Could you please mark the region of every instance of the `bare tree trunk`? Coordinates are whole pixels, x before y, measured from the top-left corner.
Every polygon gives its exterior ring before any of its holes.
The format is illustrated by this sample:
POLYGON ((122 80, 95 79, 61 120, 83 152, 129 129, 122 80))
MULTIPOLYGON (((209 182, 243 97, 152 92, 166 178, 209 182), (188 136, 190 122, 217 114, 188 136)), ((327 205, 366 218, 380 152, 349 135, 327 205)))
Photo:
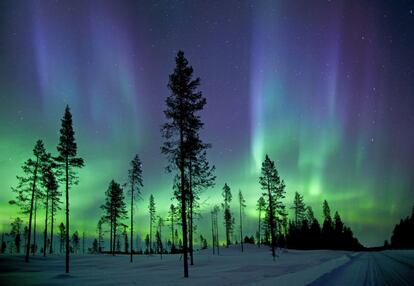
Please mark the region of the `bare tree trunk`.
POLYGON ((189 173, 189 185, 190 205, 190 212, 189 217, 190 215, 189 226, 189 243, 190 261, 190 265, 194 265, 193 254, 193 204, 194 199, 192 187, 192 162, 190 158, 189 173))
POLYGON ((50 246, 49 253, 52 254, 53 252, 53 235, 54 219, 54 204, 52 200, 51 204, 52 202, 51 209, 51 227, 50 242, 50 246))
POLYGON ((114 235, 113 240, 112 253, 113 257, 115 254, 116 236, 116 220, 114 217, 113 230, 114 233, 112 234, 114 235))
POLYGON ((244 251, 243 244, 243 235, 242 220, 242 201, 240 200, 239 212, 240 216, 240 234, 241 248, 242 252, 244 251))
POLYGON ((66 246, 65 265, 65 269, 66 273, 69 273, 69 258, 70 252, 69 235, 70 231, 69 218, 69 173, 68 158, 66 157, 65 163, 66 163, 65 167, 66 177, 66 246))
POLYGON ((274 261, 275 259, 275 236, 274 221, 274 217, 273 202, 271 193, 270 188, 270 184, 268 181, 268 187, 269 205, 269 219, 271 231, 271 237, 272 251, 272 255, 274 261))
POLYGON ((110 221, 110 248, 109 250, 111 254, 112 252, 112 245, 113 231, 113 227, 112 214, 109 216, 111 216, 110 221))
POLYGON ((211 223, 212 237, 212 241, 213 255, 215 255, 215 241, 214 226, 213 212, 211 212, 211 223))
POLYGON ((33 257, 35 254, 37 249, 36 236, 37 217, 37 198, 35 194, 35 199, 34 216, 34 229, 33 233, 34 237, 32 253, 33 257))
POLYGON ((180 164, 181 186, 181 209, 182 223, 183 245, 183 256, 184 274, 184 278, 188 278, 189 275, 188 270, 188 252, 187 245, 188 247, 187 236, 187 227, 186 204, 186 198, 187 200, 185 189, 185 180, 184 167, 185 169, 184 161, 185 159, 183 145, 183 131, 181 128, 180 133, 180 164))
POLYGON ((134 190, 133 186, 134 182, 132 182, 131 193, 131 224, 130 229, 131 227, 130 236, 130 261, 132 264, 133 258, 133 204, 134 194, 134 190))
POLYGON ((49 194, 49 190, 46 190, 46 199, 45 210, 45 222, 44 237, 44 241, 43 254, 44 258, 46 256, 47 240, 47 234, 48 216, 48 208, 49 194))
POLYGON ((29 258, 31 242, 30 243, 31 238, 32 222, 33 208, 35 195, 36 183, 37 177, 37 173, 39 161, 39 159, 37 158, 35 167, 34 171, 34 175, 32 187, 31 203, 30 207, 29 224, 27 239, 26 251, 25 262, 29 262, 29 258))
POLYGON ((258 234, 258 241, 259 239, 258 243, 259 247, 261 246, 261 209, 259 209, 259 219, 258 234))

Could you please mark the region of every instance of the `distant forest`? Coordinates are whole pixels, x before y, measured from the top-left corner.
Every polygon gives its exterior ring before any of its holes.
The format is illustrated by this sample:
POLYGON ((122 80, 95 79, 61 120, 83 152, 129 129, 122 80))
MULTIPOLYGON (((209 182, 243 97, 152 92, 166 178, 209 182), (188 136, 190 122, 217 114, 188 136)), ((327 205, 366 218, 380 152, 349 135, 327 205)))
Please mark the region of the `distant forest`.
MULTIPOLYGON (((147 206, 150 225, 149 232, 144 239, 145 248, 138 249, 134 236, 134 213, 140 200, 144 184, 142 172, 144 167, 138 155, 133 156, 127 171, 129 181, 120 183, 108 178, 109 184, 101 206, 102 216, 97 218, 97 236, 86 252, 95 253, 128 253, 132 263, 134 254, 158 254, 179 253, 183 256, 184 277, 188 277, 188 263, 194 264, 194 241, 199 241, 199 248, 211 248, 213 254, 220 254, 220 248, 238 244, 243 252, 243 243, 253 243, 260 247, 269 246, 274 260, 277 248, 306 249, 358 250, 365 249, 353 235, 351 229, 345 225, 337 211, 332 215, 328 201, 323 201, 323 224, 317 220, 311 207, 306 205, 302 195, 296 191, 292 206, 293 216, 289 218, 283 200, 286 194, 285 183, 280 177, 274 161, 267 154, 262 162, 261 173, 257 180, 262 192, 257 201, 248 203, 257 205, 257 233, 249 234, 243 233, 243 221, 246 202, 241 191, 234 195, 227 183, 222 188, 222 204, 211 208, 211 233, 200 235, 196 230, 197 217, 200 211, 200 197, 203 191, 215 187, 215 167, 208 162, 207 152, 212 145, 202 141, 198 133, 204 125, 199 114, 207 102, 199 90, 200 78, 193 78, 193 70, 181 50, 175 57, 176 66, 169 78, 168 88, 171 94, 166 97, 165 121, 161 134, 164 141, 160 149, 168 161, 166 168, 173 176, 173 194, 176 201, 169 206, 167 217, 158 216, 155 198, 151 193, 147 206), (234 213, 233 196, 236 196, 237 213, 234 213), (110 247, 104 250, 105 235, 110 247), (224 225, 224 233, 218 231, 220 223, 224 225), (237 216, 240 224, 234 224, 237 216)), ((36 141, 32 156, 22 166, 23 176, 17 176, 18 184, 12 189, 16 198, 8 203, 18 207, 27 219, 26 223, 17 216, 11 224, 11 231, 1 236, 1 253, 25 253, 25 260, 29 263, 30 256, 40 252, 45 256, 55 251, 54 240, 58 241, 58 253, 65 253, 65 272, 69 273, 69 258, 71 253, 85 253, 85 237, 77 231, 70 232, 70 193, 73 186, 79 183, 76 170, 85 166, 84 160, 77 156, 77 147, 70 108, 66 106, 61 122, 60 137, 56 155, 49 153, 45 148, 42 140, 36 141), (37 220, 41 209, 44 221, 43 238, 42 244, 37 241, 37 220), (58 211, 65 211, 65 221, 56 226, 56 215, 58 211), (65 204, 62 210, 62 196, 65 204)), ((391 247, 398 248, 413 247, 413 215, 396 226, 391 241, 391 247)))

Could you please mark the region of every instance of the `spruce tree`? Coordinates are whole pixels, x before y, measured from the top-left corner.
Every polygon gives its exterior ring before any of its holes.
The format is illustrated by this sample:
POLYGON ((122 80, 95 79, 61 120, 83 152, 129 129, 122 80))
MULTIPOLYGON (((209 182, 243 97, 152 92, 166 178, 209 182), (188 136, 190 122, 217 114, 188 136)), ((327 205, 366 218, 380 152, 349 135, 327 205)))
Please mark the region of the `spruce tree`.
POLYGON ((297 192, 295 192, 295 195, 293 204, 294 205, 290 208, 294 210, 295 218, 295 224, 297 228, 299 228, 305 218, 306 206, 303 200, 303 196, 301 195, 297 192))
POLYGON ((131 167, 128 174, 130 189, 129 188, 130 202, 131 206, 130 207, 130 221, 131 219, 130 226, 130 246, 131 250, 130 255, 130 262, 134 261, 133 260, 133 227, 134 223, 133 219, 134 215, 134 201, 138 198, 140 198, 141 190, 143 186, 142 171, 142 164, 137 154, 131 162, 131 167))
POLYGON ((75 141, 74 132, 72 122, 72 115, 69 106, 66 106, 64 115, 61 121, 60 138, 59 144, 57 148, 59 155, 56 160, 64 174, 65 187, 66 205, 66 244, 65 267, 65 272, 69 274, 69 254, 70 250, 69 239, 70 230, 69 209, 69 192, 70 186, 78 183, 77 177, 74 171, 74 168, 80 168, 84 166, 84 159, 76 157, 77 153, 77 145, 75 141))
POLYGON ((193 68, 189 66, 183 52, 179 51, 175 59, 176 65, 174 71, 169 78, 168 88, 170 89, 171 93, 166 99, 167 108, 164 112, 168 122, 163 125, 162 134, 165 140, 161 149, 162 153, 166 155, 170 163, 167 168, 167 171, 178 170, 179 182, 179 192, 177 192, 176 197, 180 204, 181 210, 181 220, 183 239, 183 257, 184 277, 188 277, 188 245, 187 204, 190 198, 190 191, 188 187, 188 176, 189 163, 196 150, 200 150, 198 144, 194 144, 194 138, 198 138, 198 132, 203 126, 200 117, 197 113, 202 110, 206 103, 206 99, 202 95, 197 89, 200 83, 199 78, 193 79, 193 68))
POLYGON ((261 175, 259 179, 259 183, 264 191, 263 195, 267 200, 267 214, 268 226, 271 242, 273 259, 275 259, 276 235, 277 212, 281 207, 283 205, 280 200, 284 198, 285 190, 285 186, 284 182, 280 178, 277 170, 273 161, 266 155, 263 163, 262 164, 261 175))
POLYGON ((115 255, 115 251, 117 236, 117 227, 120 220, 125 218, 127 213, 126 208, 126 203, 125 205, 123 190, 119 184, 112 180, 110 183, 106 192, 106 197, 105 204, 100 207, 104 210, 104 214, 103 218, 107 221, 109 221, 111 230, 110 229, 111 235, 110 233, 111 251, 113 256, 115 255))
POLYGON ((233 228, 233 219, 232 214, 230 208, 230 204, 232 200, 232 196, 230 187, 225 183, 222 194, 224 202, 223 201, 222 206, 224 213, 224 222, 226 234, 226 245, 227 249, 228 247, 231 243, 231 236, 233 228))
POLYGON ((327 201, 325 200, 324 199, 323 206, 323 212, 324 220, 322 228, 322 244, 323 248, 330 249, 332 249, 333 245, 333 232, 334 232, 333 228, 333 224, 330 211, 330 208, 327 201))

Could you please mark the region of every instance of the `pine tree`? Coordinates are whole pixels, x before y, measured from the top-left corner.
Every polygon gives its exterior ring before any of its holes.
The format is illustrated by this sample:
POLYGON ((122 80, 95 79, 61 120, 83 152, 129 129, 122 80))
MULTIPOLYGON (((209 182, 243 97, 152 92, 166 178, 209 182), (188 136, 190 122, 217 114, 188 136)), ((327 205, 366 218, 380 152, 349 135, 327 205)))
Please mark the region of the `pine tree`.
MULTIPOLYGON (((31 244, 32 226, 32 222, 34 210, 37 209, 36 204, 37 199, 40 195, 40 190, 38 186, 38 180, 41 176, 41 169, 45 160, 46 153, 44 147, 42 140, 38 140, 35 145, 34 150, 33 148, 34 159, 29 159, 23 164, 22 169, 25 175, 24 177, 17 176, 18 182, 17 188, 11 188, 16 194, 16 200, 10 201, 9 204, 15 204, 21 208, 22 213, 29 214, 29 226, 28 230, 26 250, 25 261, 29 263, 29 256, 31 244)), ((35 233, 35 227, 33 232, 35 233)), ((35 250, 35 247, 32 248, 35 250)))
POLYGON ((267 154, 264 161, 262 164, 262 168, 261 172, 262 174, 259 179, 259 183, 264 191, 263 195, 267 200, 267 213, 268 225, 270 233, 272 252, 273 259, 275 259, 276 235, 277 211, 282 207, 281 199, 284 198, 285 190, 285 186, 284 182, 280 178, 277 170, 273 161, 272 162, 267 154))
POLYGON ((65 187, 66 201, 66 245, 65 268, 65 272, 69 274, 69 254, 70 250, 69 239, 70 228, 69 219, 69 187, 78 183, 77 177, 73 169, 76 168, 80 168, 84 166, 84 159, 76 157, 77 153, 77 145, 75 141, 74 132, 72 124, 72 115, 69 106, 66 106, 64 115, 61 121, 60 138, 59 144, 57 148, 59 155, 56 159, 61 169, 64 170, 65 187))
POLYGON ((171 253, 174 253, 176 250, 175 241, 174 230, 175 230, 174 226, 175 226, 174 224, 176 220, 177 212, 177 208, 172 204, 171 203, 170 208, 168 214, 168 219, 166 219, 170 222, 171 232, 171 253))
POLYGON ((299 228, 302 222, 305 218, 306 206, 303 200, 303 196, 301 195, 297 192, 295 192, 295 196, 293 204, 294 205, 290 208, 294 210, 295 218, 295 226, 299 228))
POLYGON ((266 204, 265 199, 261 196, 258 201, 256 207, 258 208, 255 208, 259 211, 258 230, 258 244, 260 248, 261 242, 261 236, 262 230, 261 232, 261 227, 262 221, 261 223, 262 211, 263 213, 266 209, 266 204))
POLYGON ((232 214, 230 208, 230 204, 232 200, 232 196, 230 187, 225 183, 222 194, 224 201, 222 204, 222 206, 224 213, 224 222, 226 233, 226 245, 227 249, 228 247, 231 243, 231 241, 230 241, 233 228, 233 219, 232 214))
POLYGON ((115 250, 117 234, 117 227, 120 220, 125 218, 127 213, 126 209, 126 205, 124 201, 124 197, 123 190, 119 184, 112 180, 110 183, 108 188, 106 192, 106 199, 105 204, 100 207, 104 210, 104 216, 103 216, 105 220, 110 222, 111 241, 112 247, 111 246, 112 255, 115 255, 115 250))
POLYGON ((240 224, 240 236, 241 248, 242 252, 244 251, 243 244, 243 223, 242 219, 244 211, 245 206, 246 208, 245 200, 242 194, 241 190, 239 190, 239 195, 238 193, 239 199, 239 206, 240 224))
POLYGON ((130 258, 130 262, 134 261, 133 260, 133 227, 134 223, 133 219, 134 215, 134 201, 138 198, 140 198, 141 190, 143 186, 142 171, 142 164, 137 154, 131 162, 131 168, 129 171, 129 183, 130 187, 129 194, 131 199, 130 220, 131 220, 130 227, 130 243, 131 247, 130 258))
POLYGON ((188 255, 187 204, 190 198, 190 191, 188 187, 188 181, 186 169, 190 169, 189 164, 193 155, 199 150, 198 144, 194 144, 194 138, 198 138, 198 132, 203 126, 200 117, 197 113, 203 109, 206 101, 201 92, 197 91, 200 82, 199 78, 193 79, 193 70, 185 57, 183 51, 178 51, 176 58, 176 66, 174 71, 169 78, 168 88, 170 89, 171 93, 166 99, 167 108, 164 112, 168 122, 164 124, 162 131, 165 141, 161 149, 162 153, 166 155, 170 163, 166 170, 172 171, 175 168, 179 173, 179 191, 176 196, 181 208, 181 219, 183 238, 183 255, 184 277, 188 277, 188 263, 187 259, 188 255))
POLYGON ((152 238, 153 224, 155 223, 156 217, 155 215, 156 211, 154 198, 152 194, 150 196, 148 208, 150 217, 150 223, 149 246, 149 254, 151 254, 153 253, 152 248, 152 238))

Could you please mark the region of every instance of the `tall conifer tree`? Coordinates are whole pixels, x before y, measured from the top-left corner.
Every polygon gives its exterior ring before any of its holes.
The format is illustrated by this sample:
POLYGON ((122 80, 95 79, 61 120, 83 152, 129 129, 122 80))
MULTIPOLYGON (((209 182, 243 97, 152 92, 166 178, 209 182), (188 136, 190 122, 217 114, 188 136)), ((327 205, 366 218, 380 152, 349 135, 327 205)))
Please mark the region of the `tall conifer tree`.
POLYGON ((61 121, 60 140, 57 149, 59 156, 55 159, 59 163, 59 167, 63 170, 64 176, 65 187, 66 205, 66 244, 65 267, 65 272, 69 274, 69 255, 70 251, 69 238, 70 230, 69 207, 69 190, 71 186, 78 183, 77 177, 75 171, 74 173, 74 168, 82 168, 84 165, 84 159, 77 157, 77 145, 75 141, 73 126, 72 121, 72 115, 69 106, 66 106, 64 115, 61 121))

